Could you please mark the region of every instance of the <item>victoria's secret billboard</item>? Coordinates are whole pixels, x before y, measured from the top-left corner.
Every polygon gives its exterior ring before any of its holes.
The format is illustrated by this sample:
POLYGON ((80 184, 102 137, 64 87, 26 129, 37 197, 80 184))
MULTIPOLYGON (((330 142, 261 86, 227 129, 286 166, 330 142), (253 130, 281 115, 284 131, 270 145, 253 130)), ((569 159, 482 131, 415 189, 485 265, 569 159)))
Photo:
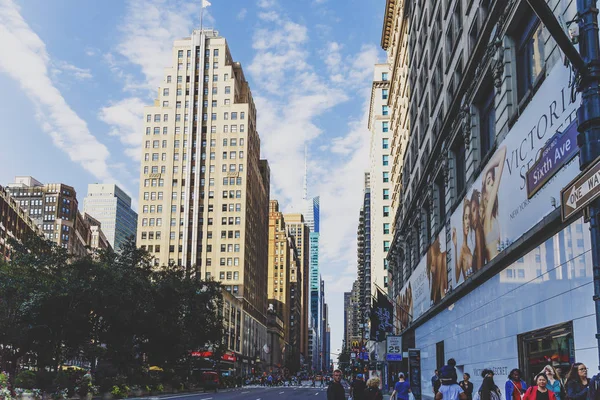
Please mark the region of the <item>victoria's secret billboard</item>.
MULTIPOLYGON (((481 174, 467 191, 451 217, 449 242, 445 244, 446 230, 442 231, 428 253, 435 248, 445 255, 448 249, 451 275, 448 280, 454 288, 497 256, 501 250, 520 237, 554 209, 550 197, 560 199, 560 190, 578 174, 578 164, 574 161, 572 136, 577 134, 568 129, 575 118, 578 101, 572 102, 569 81, 569 71, 559 62, 551 71, 527 107, 482 170, 481 174), (528 199, 528 172, 544 155, 542 150, 552 147, 553 151, 558 149, 559 155, 550 167, 560 170, 543 169, 550 175, 538 176, 536 195, 528 199), (558 132, 564 132, 563 136, 552 137, 558 132)), ((440 299, 447 288, 434 289, 436 278, 424 257, 397 298, 397 302, 412 311, 414 320, 440 299), (429 281, 430 301, 423 300, 423 281, 429 281)), ((404 327, 409 318, 404 311, 398 311, 398 319, 404 327)))

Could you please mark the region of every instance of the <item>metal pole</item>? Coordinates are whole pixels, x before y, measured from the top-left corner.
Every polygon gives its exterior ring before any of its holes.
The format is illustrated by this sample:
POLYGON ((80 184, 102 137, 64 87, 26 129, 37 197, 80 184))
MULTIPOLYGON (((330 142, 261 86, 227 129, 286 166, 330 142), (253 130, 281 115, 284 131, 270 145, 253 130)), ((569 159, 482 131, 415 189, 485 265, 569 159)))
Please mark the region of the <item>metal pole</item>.
MULTIPOLYGON (((586 72, 583 76, 577 88, 582 94, 581 105, 578 110, 578 144, 580 148, 580 169, 582 170, 600 156, 600 42, 598 28, 598 10, 596 6, 597 0, 577 0, 577 8, 579 16, 580 39, 579 39, 581 55, 587 65, 586 72)), ((596 337, 598 344, 599 364, 600 362, 600 222, 600 200, 595 200, 589 207, 593 271, 594 297, 596 316, 596 337)))
MULTIPOLYGON (((596 6, 597 0, 577 0, 577 4, 579 31, 579 55, 561 27, 545 0, 527 0, 530 5, 570 61, 581 76, 576 90, 581 93, 581 104, 577 111, 578 123, 578 145, 580 149, 580 171, 584 169, 600 156, 600 43, 598 25, 598 10, 596 6)), ((600 364, 600 199, 593 202, 589 207, 593 271, 594 294, 593 298, 595 302, 598 350, 598 360, 600 364)))

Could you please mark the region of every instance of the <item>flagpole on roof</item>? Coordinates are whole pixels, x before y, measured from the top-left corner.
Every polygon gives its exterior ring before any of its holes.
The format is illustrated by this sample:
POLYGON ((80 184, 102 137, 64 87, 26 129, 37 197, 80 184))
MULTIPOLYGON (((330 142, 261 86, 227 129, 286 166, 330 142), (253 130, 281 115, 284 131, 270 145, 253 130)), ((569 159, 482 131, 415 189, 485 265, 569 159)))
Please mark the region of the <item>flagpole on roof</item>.
POLYGON ((201 16, 200 27, 200 31, 202 31, 203 27, 203 18, 204 8, 205 8, 211 5, 210 1, 206 0, 201 0, 201 16))

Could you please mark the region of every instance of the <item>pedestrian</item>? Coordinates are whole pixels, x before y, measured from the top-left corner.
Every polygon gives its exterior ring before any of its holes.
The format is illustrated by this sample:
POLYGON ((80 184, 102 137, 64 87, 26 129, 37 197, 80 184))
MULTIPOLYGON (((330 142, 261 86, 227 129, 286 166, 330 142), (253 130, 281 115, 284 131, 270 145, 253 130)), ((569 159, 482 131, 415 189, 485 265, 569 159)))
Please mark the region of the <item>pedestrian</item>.
POLYGON ((409 400, 409 393, 411 393, 411 390, 409 382, 406 382, 404 373, 400 372, 398 375, 398 381, 395 385, 394 389, 391 394, 389 399, 405 400, 409 400))
POLYGON ((547 383, 546 387, 554 393, 556 397, 556 400, 566 400, 564 394, 565 390, 560 376, 556 370, 552 365, 547 365, 542 372, 547 377, 547 383))
POLYGON ((567 399, 572 400, 586 400, 588 395, 589 387, 589 380, 587 376, 587 367, 582 363, 574 363, 571 368, 566 378, 566 383, 567 399))
POLYGON ((380 378, 375 377, 368 380, 366 386, 368 387, 365 391, 363 399, 366 400, 383 400, 383 394, 379 388, 380 382, 380 378))
POLYGON ((452 384, 458 384, 457 379, 457 375, 455 367, 456 363, 455 359, 450 358, 447 365, 443 366, 439 374, 439 379, 442 385, 447 384, 447 385, 452 384))
POLYGON ((459 385, 461 387, 465 394, 467 398, 467 400, 472 400, 474 385, 473 387, 473 383, 470 382, 470 374, 464 372, 463 377, 463 381, 460 382, 459 385))
POLYGON ((535 385, 527 389, 523 396, 523 400, 556 400, 556 397, 553 391, 548 389, 547 384, 548 381, 546 375, 543 373, 541 373, 536 376, 535 381, 535 385))
POLYGON ((361 374, 357 374, 350 386, 350 397, 351 397, 355 400, 363 400, 364 398, 364 392, 366 388, 366 385, 363 379, 363 375, 361 374))
POLYGON ((490 369, 484 369, 481 374, 483 381, 481 386, 479 390, 480 400, 501 400, 501 391, 495 383, 493 377, 494 379, 494 372, 490 369))
POLYGON ((437 388, 439 388, 439 372, 437 368, 434 372, 434 376, 431 379, 432 389, 434 393, 434 395, 437 394, 437 388))
POLYGON ((438 392, 435 396, 435 400, 467 400, 467 397, 462 388, 456 382, 451 384, 442 384, 438 392))
POLYGON ((341 370, 337 369, 333 371, 333 382, 329 386, 327 392, 327 400, 345 400, 345 390, 341 383, 342 374, 341 370))
POLYGON ((522 400, 523 395, 527 389, 527 385, 525 381, 521 379, 522 374, 520 370, 516 368, 509 373, 507 381, 505 385, 505 390, 506 400, 522 400))

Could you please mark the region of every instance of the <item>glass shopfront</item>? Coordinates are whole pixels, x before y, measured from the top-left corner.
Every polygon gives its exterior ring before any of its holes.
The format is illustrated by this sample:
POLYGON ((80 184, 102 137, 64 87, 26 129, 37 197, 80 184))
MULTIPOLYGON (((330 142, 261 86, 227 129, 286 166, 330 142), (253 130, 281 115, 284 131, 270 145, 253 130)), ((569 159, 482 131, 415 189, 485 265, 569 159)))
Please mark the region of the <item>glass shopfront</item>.
POLYGON ((534 377, 544 369, 548 365, 552 366, 562 373, 560 377, 564 378, 569 369, 570 365, 575 362, 575 350, 573 332, 573 324, 570 320, 568 323, 553 326, 526 333, 518 336, 519 348, 519 365, 523 373, 523 377, 529 385, 534 381, 534 377))

